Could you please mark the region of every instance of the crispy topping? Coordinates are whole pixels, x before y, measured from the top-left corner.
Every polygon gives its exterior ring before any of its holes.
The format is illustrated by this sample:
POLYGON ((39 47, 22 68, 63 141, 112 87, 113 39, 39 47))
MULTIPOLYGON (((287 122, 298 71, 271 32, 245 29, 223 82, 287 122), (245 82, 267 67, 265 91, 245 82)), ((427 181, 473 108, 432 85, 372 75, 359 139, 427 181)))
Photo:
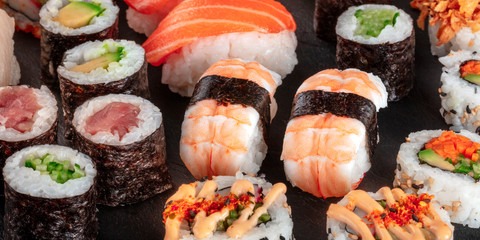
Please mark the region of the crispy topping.
POLYGON ((480 13, 479 0, 414 0, 410 3, 412 7, 421 11, 421 13, 417 21, 419 28, 424 29, 424 23, 427 16, 430 16, 429 24, 433 26, 437 21, 441 21, 441 25, 437 33, 438 42, 436 46, 440 46, 450 41, 461 28, 468 27, 472 29, 472 32, 476 32, 480 30, 480 13))
POLYGON ((454 165, 458 162, 460 154, 461 154, 465 157, 475 161, 480 157, 477 152, 480 148, 480 144, 472 141, 466 137, 461 135, 456 134, 452 131, 444 131, 440 137, 434 138, 425 144, 425 149, 432 149, 436 153, 441 156, 445 158, 449 158, 454 165))

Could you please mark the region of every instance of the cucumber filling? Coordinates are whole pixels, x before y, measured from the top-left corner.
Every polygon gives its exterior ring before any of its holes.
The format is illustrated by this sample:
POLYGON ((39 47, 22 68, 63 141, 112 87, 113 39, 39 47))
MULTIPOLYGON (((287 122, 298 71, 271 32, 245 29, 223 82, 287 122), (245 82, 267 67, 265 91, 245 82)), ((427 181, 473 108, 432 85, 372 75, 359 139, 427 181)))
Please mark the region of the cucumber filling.
MULTIPOLYGON (((456 173, 460 173, 468 175, 472 177, 476 180, 480 180, 480 166, 478 161, 474 161, 466 157, 460 153, 457 158, 453 160, 449 158, 444 158, 436 153, 431 149, 426 149, 419 152, 418 155, 421 163, 425 163, 431 166, 439 168, 448 171, 456 173)), ((480 150, 477 150, 476 154, 480 154, 480 150)))
POLYGON ((73 164, 73 166, 69 160, 60 161, 50 154, 48 153, 41 157, 31 154, 26 158, 25 163, 25 167, 34 169, 35 171, 39 171, 41 175, 49 175, 51 179, 58 183, 62 184, 66 182, 71 179, 75 179, 80 178, 85 176, 85 171, 77 164, 73 164))
POLYGON ((359 23, 357 27, 354 32, 354 35, 363 37, 367 39, 373 37, 378 37, 383 29, 388 25, 395 26, 396 20, 400 13, 393 10, 384 10, 370 9, 362 10, 360 9, 355 12, 355 16, 359 23))

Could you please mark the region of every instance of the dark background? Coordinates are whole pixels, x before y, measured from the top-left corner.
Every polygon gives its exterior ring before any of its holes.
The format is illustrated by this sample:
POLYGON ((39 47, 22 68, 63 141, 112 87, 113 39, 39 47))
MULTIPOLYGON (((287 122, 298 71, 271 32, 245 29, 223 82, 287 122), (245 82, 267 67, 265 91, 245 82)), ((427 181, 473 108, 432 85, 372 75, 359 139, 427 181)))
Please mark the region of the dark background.
MULTIPOLYGON (((313 22, 314 0, 280 0, 293 15, 298 25, 296 33, 298 40, 297 55, 299 62, 292 74, 288 75, 276 92, 279 110, 271 125, 268 142, 269 150, 260 172, 266 175, 267 180, 273 183, 285 182, 289 188, 287 193, 288 201, 292 208, 295 238, 299 240, 310 239, 326 239, 325 220, 328 205, 339 200, 334 198, 325 200, 304 192, 297 188, 292 188, 286 179, 280 159, 284 133, 289 117, 294 94, 302 82, 313 74, 328 68, 335 68, 335 45, 317 39, 313 30, 313 22)), ((382 110, 378 113, 380 140, 372 163, 372 167, 358 188, 369 191, 376 191, 383 186, 392 186, 396 156, 400 145, 409 133, 425 129, 446 129, 447 127, 439 113, 440 101, 437 90, 440 85, 441 66, 437 58, 430 55, 430 46, 426 31, 422 31, 415 26, 416 34, 416 83, 410 94, 399 102, 389 103, 388 108, 382 110)), ((162 213, 165 200, 176 190, 170 190, 143 202, 129 206, 115 208, 100 206, 98 215, 100 228, 98 239, 164 239, 164 227, 162 221, 162 213)), ((182 162, 179 156, 180 127, 183 120, 184 112, 189 100, 169 91, 167 86, 161 84, 161 67, 148 66, 151 99, 163 112, 167 145, 167 163, 176 189, 181 184, 195 181, 182 162)), ((21 83, 40 87, 40 53, 39 40, 28 34, 17 32, 15 36, 15 53, 20 63, 22 74, 21 83)), ((147 37, 136 33, 127 26, 125 18, 125 5, 122 1, 121 5, 119 38, 134 40, 140 45, 147 37)), ((473 239, 480 238, 480 231, 456 225, 455 239, 473 239)), ((415 21, 419 13, 411 9, 407 0, 393 0, 394 4, 409 13, 415 21)), ((63 143, 63 129, 60 127, 59 142, 63 143)))

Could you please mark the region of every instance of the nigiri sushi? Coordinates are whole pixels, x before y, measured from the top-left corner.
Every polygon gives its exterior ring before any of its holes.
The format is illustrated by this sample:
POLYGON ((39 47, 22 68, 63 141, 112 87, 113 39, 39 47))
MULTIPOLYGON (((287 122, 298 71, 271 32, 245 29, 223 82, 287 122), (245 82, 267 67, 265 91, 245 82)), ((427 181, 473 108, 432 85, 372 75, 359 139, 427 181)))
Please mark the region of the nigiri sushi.
POLYGON ((127 22, 130 28, 139 33, 149 36, 154 32, 161 20, 165 18, 169 12, 183 0, 124 0, 130 7, 126 11, 126 16, 127 22))
POLYGON ((276 103, 273 97, 277 86, 281 84, 280 76, 255 62, 247 62, 237 59, 219 61, 206 71, 196 86, 184 119, 180 144, 180 156, 192 175, 197 178, 225 175, 233 176, 238 171, 257 173, 263 160, 266 156, 267 146, 265 142, 266 130, 276 112, 276 103))
POLYGON ((351 190, 356 188, 366 172, 371 165, 368 159, 372 157, 377 141, 377 122, 376 111, 387 105, 387 93, 385 87, 379 78, 372 74, 353 69, 342 70, 330 69, 318 73, 305 81, 298 90, 294 100, 291 118, 287 126, 281 157, 283 161, 286 175, 292 184, 318 197, 342 197, 351 190))
POLYGON ((40 38, 41 34, 40 31, 39 18, 40 20, 39 13, 40 9, 48 0, 0 0, 0 8, 4 9, 10 16, 14 17, 15 21, 16 28, 25 32, 29 33, 31 32, 35 37, 40 38))
POLYGON ((146 51, 147 61, 156 67, 163 64, 162 77, 162 83, 167 84, 172 91, 184 96, 191 96, 196 83, 204 71, 214 63, 222 59, 240 58, 249 61, 255 61, 284 77, 292 71, 297 62, 295 51, 297 43, 295 34, 296 24, 291 14, 278 2, 271 0, 246 0, 242 1, 232 0, 193 0, 182 2, 160 23, 155 31, 143 45, 146 51))
POLYGON ((2 32, 0 35, 0 46, 3 48, 0 52, 0 86, 15 85, 19 83, 20 75, 20 68, 17 60, 14 54, 14 43, 13 39, 14 29, 14 19, 9 16, 5 11, 0 9, 0 26, 2 26, 2 32))

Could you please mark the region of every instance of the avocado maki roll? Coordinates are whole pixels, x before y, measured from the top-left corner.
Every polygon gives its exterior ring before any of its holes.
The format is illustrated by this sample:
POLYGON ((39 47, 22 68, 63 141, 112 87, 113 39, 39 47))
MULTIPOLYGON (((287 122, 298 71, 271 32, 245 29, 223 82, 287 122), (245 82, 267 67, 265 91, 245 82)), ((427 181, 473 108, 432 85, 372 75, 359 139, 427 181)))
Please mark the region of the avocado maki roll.
POLYGON ((355 7, 351 7, 339 17, 336 27, 337 38, 336 59, 338 67, 342 69, 351 68, 357 68, 364 71, 373 73, 381 78, 388 92, 389 97, 388 101, 397 101, 406 96, 413 87, 414 75, 414 63, 415 37, 412 20, 410 16, 402 10, 394 6, 384 5, 367 4, 355 7))
POLYGON ((118 32, 118 18, 119 8, 113 4, 111 0, 102 0, 94 1, 90 0, 80 1, 56 0, 50 0, 44 5, 40 11, 41 39, 41 78, 44 83, 51 87, 58 88, 57 69, 61 63, 65 51, 85 42, 112 38, 116 39, 118 32))
POLYGON ((98 193, 97 203, 112 206, 124 205, 139 202, 171 188, 170 178, 167 171, 164 129, 161 111, 150 102, 137 96, 121 94, 111 94, 90 99, 76 109, 72 123, 74 128, 73 137, 73 144, 75 148, 82 152, 89 154, 95 161, 98 171, 98 183, 97 187, 98 193))
POLYGON ((26 148, 16 153, 7 159, 3 172, 5 183, 5 196, 4 239, 96 239, 98 228, 96 214, 97 210, 95 200, 96 194, 95 187, 96 170, 91 158, 68 147, 52 145, 41 145, 26 148))
POLYGON ((147 63, 145 60, 145 52, 141 46, 132 41, 107 39, 102 41, 87 42, 67 51, 61 64, 58 69, 58 73, 65 121, 65 134, 67 139, 71 138, 72 127, 71 123, 75 109, 89 99, 99 96, 114 93, 122 93, 135 95, 147 98, 149 97, 147 69, 147 63))

